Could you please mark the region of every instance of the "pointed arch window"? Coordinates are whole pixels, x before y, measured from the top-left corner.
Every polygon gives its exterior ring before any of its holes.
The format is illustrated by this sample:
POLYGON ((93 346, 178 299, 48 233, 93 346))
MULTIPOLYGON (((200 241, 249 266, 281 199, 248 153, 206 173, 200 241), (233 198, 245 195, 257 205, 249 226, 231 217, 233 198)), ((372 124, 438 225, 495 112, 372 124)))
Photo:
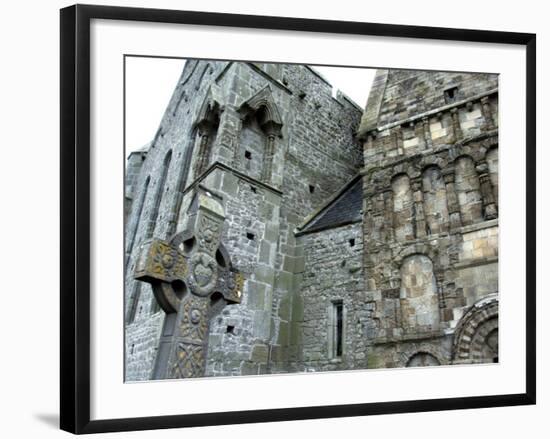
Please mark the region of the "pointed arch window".
MULTIPOLYGON (((249 174, 253 177, 260 179, 268 184, 272 183, 273 167, 273 162, 276 151, 276 139, 281 136, 281 132, 283 124, 278 107, 275 103, 270 86, 266 86, 253 96, 242 104, 238 111, 242 114, 243 126, 241 132, 241 143, 243 148, 247 147, 248 156, 244 166, 249 174), (251 154, 251 149, 255 149, 251 154)), ((244 154, 238 154, 237 163, 244 163, 240 157, 244 157, 244 154)))
POLYGON ((217 133, 220 123, 221 106, 217 97, 219 91, 217 87, 211 86, 201 106, 197 120, 195 124, 195 129, 199 136, 199 146, 197 155, 194 164, 194 178, 196 178, 207 169, 211 159, 211 152, 217 133))
POLYGON ((130 226, 129 231, 126 250, 127 254, 131 253, 134 245, 135 239, 139 225, 141 221, 141 218, 150 183, 150 175, 146 179, 137 204, 136 209, 136 213, 130 226))
POLYGON ((148 223, 146 238, 151 238, 155 229, 156 224, 162 199, 164 192, 165 184, 172 156, 172 150, 169 150, 165 156, 162 168, 161 175, 157 184, 153 207, 151 211, 148 223))

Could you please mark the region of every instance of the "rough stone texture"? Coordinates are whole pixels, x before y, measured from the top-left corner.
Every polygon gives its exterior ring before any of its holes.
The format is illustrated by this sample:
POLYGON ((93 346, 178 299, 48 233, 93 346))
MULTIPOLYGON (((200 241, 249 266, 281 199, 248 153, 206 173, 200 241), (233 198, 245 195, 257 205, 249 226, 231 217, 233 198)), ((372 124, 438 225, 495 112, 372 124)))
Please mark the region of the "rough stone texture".
POLYGON ((165 314, 154 299, 150 285, 134 279, 136 262, 142 243, 151 238, 166 240, 190 226, 189 208, 198 190, 220 199, 225 215, 221 238, 229 263, 244 276, 241 301, 211 313, 204 375, 215 376, 338 370, 374 367, 413 367, 498 360, 498 79, 497 75, 378 70, 364 113, 340 92, 335 94, 325 79, 308 66, 188 60, 157 132, 146 153, 131 154, 127 167, 126 272, 125 305, 126 381, 151 380, 165 314))
MULTIPOLYGON (((444 107, 454 102, 458 102, 494 89, 498 88, 498 75, 494 75, 482 73, 455 73, 407 70, 382 70, 377 71, 366 108, 361 123, 360 131, 363 132, 390 124, 404 122, 425 112, 444 107), (457 89, 451 98, 448 91, 453 89, 457 89)), ((476 112, 471 117, 464 116, 464 120, 471 120, 476 116, 476 112)), ((475 111, 480 107, 475 107, 475 111)))
POLYGON ((318 232, 311 232, 298 237, 298 244, 303 247, 305 262, 302 281, 298 286, 303 302, 304 313, 303 317, 301 345, 303 368, 309 371, 320 371, 362 368, 366 368, 366 330, 371 311, 364 301, 362 226, 360 222, 318 232), (340 357, 335 355, 331 331, 334 327, 334 323, 330 321, 333 303, 343 302, 343 351, 340 357))
POLYGON ((207 376, 253 374, 304 369, 298 362, 298 343, 301 333, 301 297, 294 293, 304 270, 304 255, 296 245, 295 230, 309 215, 357 174, 362 164, 361 147, 355 136, 362 110, 340 93, 333 97, 332 87, 315 71, 306 66, 200 61, 189 60, 186 65, 135 183, 134 200, 144 199, 143 203, 133 203, 132 212, 127 221, 126 322, 126 347, 133 350, 126 363, 126 379, 130 381, 151 379, 154 352, 164 314, 157 305, 148 283, 137 288, 133 276, 140 243, 151 237, 165 239, 188 226, 187 211, 194 192, 199 186, 223 199, 225 217, 222 240, 233 266, 246 276, 241 304, 227 306, 210 322, 206 371, 207 376))
POLYGON ((359 135, 364 141, 364 266, 367 303, 374 309, 369 323, 367 356, 369 368, 448 364, 472 361, 481 362, 498 361, 498 305, 492 304, 494 313, 480 312, 491 324, 481 319, 470 332, 477 334, 476 345, 467 345, 463 340, 459 351, 456 337, 464 332, 466 317, 476 307, 481 307, 488 296, 498 303, 498 150, 497 75, 396 71, 378 71, 362 122, 359 135))
POLYGON ((130 153, 127 159, 125 181, 125 221, 131 212, 134 196, 134 195, 138 190, 135 186, 140 174, 141 168, 146 157, 149 144, 141 150, 130 153))
POLYGON ((339 226, 345 225, 351 222, 360 222, 362 219, 362 204, 363 200, 362 185, 362 181, 359 174, 355 178, 333 197, 329 199, 329 203, 324 205, 307 218, 305 225, 298 228, 302 232, 318 231, 339 226))

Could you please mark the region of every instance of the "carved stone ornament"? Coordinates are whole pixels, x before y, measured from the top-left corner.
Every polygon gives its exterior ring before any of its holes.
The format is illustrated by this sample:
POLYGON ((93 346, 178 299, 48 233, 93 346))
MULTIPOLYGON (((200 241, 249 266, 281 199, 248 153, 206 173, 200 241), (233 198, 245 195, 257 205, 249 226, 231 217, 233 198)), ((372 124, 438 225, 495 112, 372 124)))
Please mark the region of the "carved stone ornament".
POLYGON ((167 315, 165 320, 159 345, 153 379, 198 377, 204 374, 206 346, 210 319, 221 309, 218 298, 222 297, 225 304, 240 303, 244 284, 244 276, 232 268, 229 257, 220 240, 222 227, 225 218, 222 204, 206 191, 199 189, 192 202, 189 213, 189 226, 187 230, 176 234, 168 241, 154 239, 143 244, 135 273, 135 278, 151 284, 156 300, 167 315), (193 243, 186 248, 185 242, 193 243))
POLYGON ((202 296, 205 296, 212 292, 217 280, 217 264, 214 258, 208 254, 203 252, 198 252, 193 255, 190 262, 191 266, 191 276, 189 276, 189 282, 191 287, 195 294, 202 296))
POLYGON ((472 306, 464 315, 458 324, 455 333, 453 344, 453 364, 469 363, 481 363, 493 361, 498 362, 498 295, 494 293, 482 299, 472 306))
POLYGON ((283 124, 278 107, 275 102, 273 97, 271 88, 267 85, 262 89, 242 104, 239 109, 239 113, 245 118, 255 114, 258 116, 258 121, 267 136, 281 136, 281 129, 283 124))

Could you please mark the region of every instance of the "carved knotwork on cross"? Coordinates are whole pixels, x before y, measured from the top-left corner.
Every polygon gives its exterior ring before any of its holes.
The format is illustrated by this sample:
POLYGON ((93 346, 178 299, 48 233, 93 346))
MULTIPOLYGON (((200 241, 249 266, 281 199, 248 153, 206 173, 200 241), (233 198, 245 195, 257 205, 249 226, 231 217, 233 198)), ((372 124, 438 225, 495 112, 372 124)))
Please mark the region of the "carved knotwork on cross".
POLYGON ((141 247, 135 274, 136 279, 150 283, 157 301, 166 314, 160 340, 152 379, 199 377, 204 375, 210 319, 228 304, 240 303, 244 279, 242 274, 232 268, 228 255, 220 241, 225 216, 221 203, 206 191, 200 191, 195 194, 189 213, 189 226, 185 231, 176 234, 168 241, 155 239, 145 242, 141 247))

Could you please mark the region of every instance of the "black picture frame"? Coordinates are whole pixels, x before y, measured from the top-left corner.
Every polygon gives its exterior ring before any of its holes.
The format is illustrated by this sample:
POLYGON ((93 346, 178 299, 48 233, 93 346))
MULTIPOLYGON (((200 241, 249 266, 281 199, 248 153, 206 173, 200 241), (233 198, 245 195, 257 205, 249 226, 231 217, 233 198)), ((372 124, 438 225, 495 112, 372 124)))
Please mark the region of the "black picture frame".
POLYGON ((462 409, 536 404, 536 317, 535 313, 536 275, 536 147, 536 34, 321 20, 120 7, 76 5, 61 9, 60 32, 61 137, 60 154, 61 176, 61 226, 60 357, 60 425, 62 429, 76 434, 275 421, 462 409), (526 46, 526 144, 527 148, 526 249, 526 393, 439 399, 307 407, 215 413, 188 414, 120 419, 90 420, 90 142, 90 23, 91 19, 121 20, 299 31, 456 41, 512 44, 526 46))

